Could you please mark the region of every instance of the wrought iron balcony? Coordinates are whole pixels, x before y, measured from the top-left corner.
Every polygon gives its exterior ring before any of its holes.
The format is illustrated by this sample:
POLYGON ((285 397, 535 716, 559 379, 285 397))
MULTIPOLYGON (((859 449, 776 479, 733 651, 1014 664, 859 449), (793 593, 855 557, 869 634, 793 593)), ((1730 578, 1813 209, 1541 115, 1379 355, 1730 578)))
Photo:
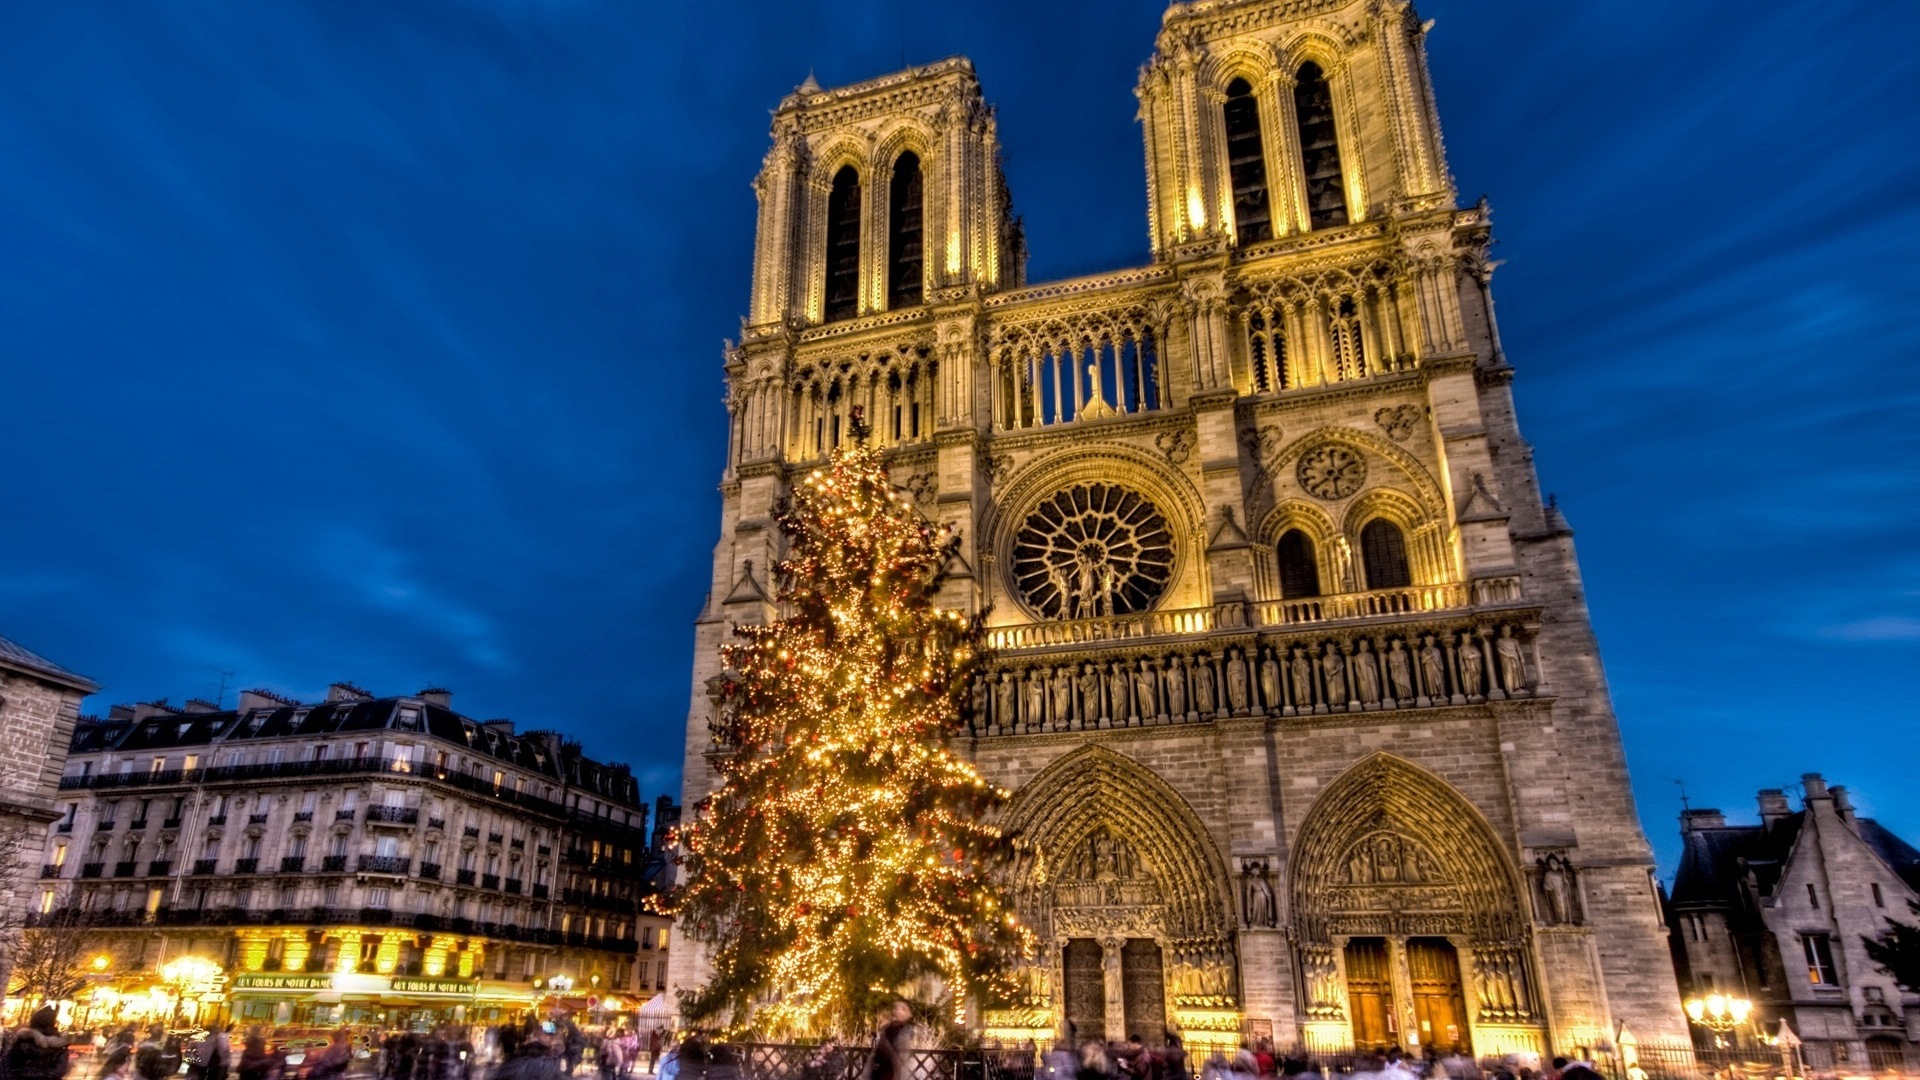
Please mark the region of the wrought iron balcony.
POLYGON ((293 820, 295 824, 306 823, 311 823, 314 818, 314 811, 298 811, 293 816, 293 820))
POLYGON ((131 877, 136 875, 138 864, 136 860, 123 860, 115 863, 113 877, 131 877))
POLYGON ((352 822, 356 816, 354 809, 348 808, 335 811, 335 822, 352 822))
POLYGON ((379 873, 404 875, 408 873, 411 867, 411 860, 405 857, 393 856, 373 856, 363 855, 358 858, 357 871, 365 873, 379 873))
POLYGON ((439 880, 442 868, 440 864, 435 862, 421 862, 416 872, 418 877, 428 880, 439 880))
POLYGON ((81 864, 80 878, 100 878, 104 869, 104 862, 90 862, 81 864))
POLYGON ((376 823, 412 825, 419 821, 419 808, 394 806, 369 806, 367 813, 367 822, 376 823))
POLYGON ((468 869, 456 870, 455 884, 460 885, 470 885, 474 884, 476 871, 468 869))
POLYGON ((162 828, 170 830, 180 828, 183 820, 178 816, 169 816, 162 821, 162 828))
POLYGON ((341 855, 329 855, 322 858, 322 872, 341 872, 345 870, 347 865, 347 856, 341 855))
POLYGON ((535 883, 532 887, 531 895, 533 899, 546 899, 549 895, 549 886, 544 883, 535 883))
POLYGON ((148 824, 148 819, 143 817, 133 821, 130 825, 130 830, 144 830, 148 824))
POLYGON ((505 891, 510 894, 519 895, 523 890, 523 880, 515 878, 509 878, 505 880, 505 891))
POLYGON ((445 826, 444 819, 439 817, 429 817, 427 821, 427 827, 431 830, 443 830, 445 826))
POLYGON ((171 873, 173 864, 171 860, 151 860, 148 866, 148 875, 157 877, 166 876, 171 873))
POLYGON ((233 867, 233 874, 248 874, 258 872, 259 858, 240 858, 235 860, 233 867))
POLYGON ((483 874, 481 877, 481 887, 488 889, 498 889, 500 882, 500 876, 497 874, 483 874))
POLYGON ((223 814, 213 815, 208 818, 207 823, 210 826, 224 826, 227 822, 227 814, 223 814))
POLYGON ((58 878, 62 869, 61 865, 50 863, 42 865, 40 874, 41 878, 58 878))
POLYGON ((279 872, 296 874, 305 872, 305 856, 285 856, 280 860, 279 872))
POLYGON ((203 858, 195 861, 192 870, 193 875, 214 875, 217 871, 217 859, 203 858))

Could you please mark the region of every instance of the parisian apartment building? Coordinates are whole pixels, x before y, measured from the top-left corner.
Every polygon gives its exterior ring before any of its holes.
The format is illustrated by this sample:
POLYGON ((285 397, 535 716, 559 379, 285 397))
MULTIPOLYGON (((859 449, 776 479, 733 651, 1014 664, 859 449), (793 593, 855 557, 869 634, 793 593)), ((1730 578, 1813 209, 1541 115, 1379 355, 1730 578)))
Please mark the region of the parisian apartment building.
POLYGON ((646 911, 643 901, 663 884, 661 851, 678 809, 662 798, 650 833, 649 809, 628 766, 594 760, 576 743, 552 731, 516 732, 510 720, 476 720, 453 710, 447 690, 383 698, 342 682, 312 705, 258 690, 240 693, 236 709, 201 701, 123 706, 77 723, 54 805, 32 918, 45 925, 78 925, 97 939, 126 995, 136 995, 172 959, 193 955, 220 965, 228 1014, 241 1022, 326 1023, 486 1020, 520 1011, 555 986, 581 999, 637 1005, 665 986, 669 922, 646 911))
POLYGON ((1859 816, 1847 789, 1809 773, 1802 778, 1797 809, 1785 789, 1762 789, 1757 796, 1758 822, 1732 825, 1719 809, 1690 809, 1682 814, 1683 852, 1667 907, 1671 942, 1683 994, 1694 997, 1716 994, 1750 1000, 1756 1031, 1778 1038, 1782 1021, 1801 1043, 1810 1068, 1914 1069, 1920 1058, 1920 996, 1906 992, 1865 953, 1864 939, 1885 933, 1888 918, 1913 921, 1908 904, 1920 897, 1920 851, 1871 818, 1859 816))

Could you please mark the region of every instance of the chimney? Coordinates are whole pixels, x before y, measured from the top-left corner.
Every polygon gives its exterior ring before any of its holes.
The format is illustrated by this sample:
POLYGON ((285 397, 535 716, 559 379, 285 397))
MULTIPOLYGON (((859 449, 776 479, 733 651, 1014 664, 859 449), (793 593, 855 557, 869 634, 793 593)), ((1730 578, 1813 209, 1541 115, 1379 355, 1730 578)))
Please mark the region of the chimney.
POLYGON ((373 695, 368 691, 348 682, 337 682, 330 684, 325 701, 329 703, 362 701, 371 700, 373 695))
POLYGON ((427 704, 445 709, 450 709, 451 691, 444 688, 433 687, 420 690, 416 696, 427 704))
POLYGON ((1682 832, 1685 834, 1726 827, 1724 812, 1716 809, 1686 809, 1681 813, 1682 832))
POLYGON ((1831 789, 1831 795, 1835 810, 1841 820, 1848 828, 1857 833, 1858 829, 1857 817, 1848 792, 1844 786, 1835 785, 1831 789))
POLYGON ((110 706, 107 720, 111 722, 120 721, 131 721, 135 715, 135 706, 123 703, 110 706))
POLYGON ((133 720, 137 722, 151 717, 176 715, 177 710, 170 706, 166 698, 161 698, 152 702, 136 703, 133 709, 133 720))
POLYGON ((280 707, 293 706, 299 704, 291 699, 264 689, 255 688, 240 691, 237 708, 239 712, 244 713, 258 709, 272 710, 280 707))
POLYGON ((514 735, 514 722, 510 719, 493 719, 482 722, 485 728, 506 735, 514 735))
POLYGON ((1803 774, 1802 781, 1804 801, 1808 803, 1829 798, 1828 788, 1821 774, 1815 773, 1803 774))
POLYGON ((220 706, 216 703, 197 698, 191 698, 184 703, 183 711, 188 714, 212 713, 221 711, 220 706))
POLYGON ((1758 792, 1759 810, 1763 826, 1769 829, 1790 815, 1790 805, 1783 789, 1764 789, 1758 792))

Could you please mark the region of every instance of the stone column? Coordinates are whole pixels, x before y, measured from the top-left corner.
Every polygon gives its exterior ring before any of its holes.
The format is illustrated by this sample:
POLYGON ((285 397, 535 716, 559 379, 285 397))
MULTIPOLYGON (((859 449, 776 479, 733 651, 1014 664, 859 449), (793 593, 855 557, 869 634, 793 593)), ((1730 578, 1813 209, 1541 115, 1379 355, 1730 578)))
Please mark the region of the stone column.
POLYGON ((1407 938, 1403 936, 1388 937, 1390 979, 1392 992, 1392 1020, 1394 1031, 1403 1047, 1413 1048, 1409 1040, 1418 1038, 1418 1028, 1414 1010, 1411 978, 1407 952, 1407 938))

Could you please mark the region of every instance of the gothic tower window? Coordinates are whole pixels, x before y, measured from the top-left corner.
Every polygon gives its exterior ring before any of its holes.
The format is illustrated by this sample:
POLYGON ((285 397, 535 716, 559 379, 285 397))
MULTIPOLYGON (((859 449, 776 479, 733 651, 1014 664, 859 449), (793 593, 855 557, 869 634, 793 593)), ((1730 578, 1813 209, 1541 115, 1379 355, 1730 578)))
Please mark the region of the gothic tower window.
POLYGON ((1298 70, 1294 90, 1295 107, 1307 193, 1310 229, 1319 229, 1347 223, 1348 217, 1336 130, 1331 88, 1319 66, 1309 61, 1298 70))
POLYGON ((1406 587, 1412 583, 1404 535, 1399 527, 1384 519, 1373 519, 1362 529, 1360 538, 1367 589, 1374 590, 1406 587))
POLYGON ((850 165, 841 168, 834 177, 827 205, 825 319, 830 322, 855 317, 859 312, 859 280, 861 213, 861 185, 858 172, 850 165))
POLYGON ((1321 596, 1314 545, 1311 539, 1297 528, 1283 533, 1277 545, 1282 599, 1308 598, 1321 596))
POLYGON ((919 159, 913 152, 905 152, 896 160, 890 185, 888 236, 888 305, 891 310, 921 304, 923 292, 923 179, 919 159))
POLYGON ((1238 244, 1243 246, 1271 239, 1273 234, 1258 110, 1251 86, 1243 79, 1235 79, 1228 85, 1224 113, 1229 169, 1238 244))
POLYGON ((1333 376, 1338 382, 1361 378, 1367 374, 1364 340, 1361 328, 1359 308, 1353 296, 1343 296, 1330 304, 1329 336, 1332 348, 1333 376))

